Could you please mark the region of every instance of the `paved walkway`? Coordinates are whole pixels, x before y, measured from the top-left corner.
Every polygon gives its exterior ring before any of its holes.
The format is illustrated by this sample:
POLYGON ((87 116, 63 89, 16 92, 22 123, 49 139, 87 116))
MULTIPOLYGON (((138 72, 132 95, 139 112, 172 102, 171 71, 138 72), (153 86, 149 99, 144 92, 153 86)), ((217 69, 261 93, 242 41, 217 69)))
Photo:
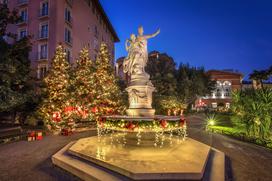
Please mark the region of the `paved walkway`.
POLYGON ((206 144, 210 145, 215 148, 225 153, 227 157, 227 180, 246 181, 272 181, 272 151, 262 147, 253 144, 247 143, 233 139, 229 137, 217 134, 209 134, 203 131, 203 119, 196 117, 192 117, 194 118, 189 118, 189 125, 190 129, 188 131, 190 137, 206 144))
MULTIPOLYGON (((62 180, 66 181, 79 180, 63 170, 62 170, 53 166, 51 162, 51 156, 71 141, 84 137, 92 136, 96 134, 95 131, 87 131, 89 132, 79 133, 68 137, 60 136, 47 136, 41 141, 30 142, 22 141, 4 145, 0 145, 0 181, 33 181, 31 180, 40 181, 62 180)), ((194 117, 189 119, 189 136, 197 140, 214 147, 224 152, 227 156, 227 180, 248 181, 272 181, 272 151, 266 149, 255 145, 235 140, 225 136, 214 134, 208 134, 201 129, 203 126, 203 120, 200 118, 194 117)))
POLYGON ((72 141, 84 137, 92 136, 96 134, 93 130, 88 132, 78 133, 71 136, 54 136, 52 135, 44 137, 44 139, 40 141, 36 141, 32 142, 23 141, 11 143, 4 145, 0 145, 0 181, 52 181, 56 180, 63 181, 67 181, 80 180, 67 173, 59 168, 53 166, 51 162, 51 156, 67 144, 72 141))

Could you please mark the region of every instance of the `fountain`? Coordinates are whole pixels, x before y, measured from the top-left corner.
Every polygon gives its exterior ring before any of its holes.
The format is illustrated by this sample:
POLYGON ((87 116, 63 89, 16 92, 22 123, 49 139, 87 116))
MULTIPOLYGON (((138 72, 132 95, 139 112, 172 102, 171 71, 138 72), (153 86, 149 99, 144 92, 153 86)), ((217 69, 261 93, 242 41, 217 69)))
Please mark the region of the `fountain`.
POLYGON ((97 136, 80 139, 69 144, 52 157, 53 163, 85 180, 170 180, 208 180, 204 176, 205 171, 213 180, 224 180, 224 154, 204 144, 187 137, 186 128, 186 122, 184 116, 169 116, 155 115, 155 111, 152 107, 152 94, 155 88, 151 82, 150 77, 145 71, 145 67, 148 59, 147 44, 147 40, 156 36, 160 33, 160 29, 155 34, 147 35, 143 35, 143 27, 139 27, 137 38, 133 33, 126 43, 126 48, 128 55, 123 62, 124 72, 128 74, 131 79, 127 88, 129 99, 129 109, 126 110, 127 116, 116 115, 112 116, 101 116, 97 124, 97 136), (211 160, 211 152, 217 159, 211 160), (216 172, 213 170, 212 165, 216 165, 217 169, 216 172), (210 163, 208 167, 208 159, 210 163))

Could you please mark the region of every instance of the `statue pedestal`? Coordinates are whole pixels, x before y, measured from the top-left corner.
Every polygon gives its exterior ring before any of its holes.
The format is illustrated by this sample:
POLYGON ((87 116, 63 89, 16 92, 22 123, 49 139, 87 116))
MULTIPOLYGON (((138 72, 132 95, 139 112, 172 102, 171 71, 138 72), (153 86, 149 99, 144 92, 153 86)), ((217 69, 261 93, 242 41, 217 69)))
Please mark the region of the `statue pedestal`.
POLYGON ((127 115, 132 116, 154 116, 156 110, 152 109, 152 93, 155 89, 151 83, 150 84, 144 85, 131 85, 125 90, 128 92, 129 98, 129 109, 126 111, 127 115))
POLYGON ((144 109, 130 108, 126 110, 126 114, 129 116, 144 116, 142 117, 154 116, 155 114, 155 109, 146 109, 146 108, 144 109))

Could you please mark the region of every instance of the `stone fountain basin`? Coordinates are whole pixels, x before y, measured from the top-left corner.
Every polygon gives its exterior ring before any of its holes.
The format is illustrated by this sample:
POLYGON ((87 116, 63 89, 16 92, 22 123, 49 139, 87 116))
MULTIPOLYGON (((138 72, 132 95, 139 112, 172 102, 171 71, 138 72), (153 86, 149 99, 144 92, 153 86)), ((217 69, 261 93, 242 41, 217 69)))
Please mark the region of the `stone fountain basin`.
POLYGON ((185 141, 180 142, 176 139, 173 140, 174 144, 171 146, 161 148, 159 147, 145 147, 129 145, 115 144, 108 144, 110 141, 110 137, 105 137, 106 140, 99 141, 98 137, 90 137, 78 140, 76 143, 69 148, 69 153, 73 155, 89 161, 106 168, 126 176, 134 180, 142 180, 140 179, 149 180, 158 179, 162 180, 167 179, 172 179, 197 180, 202 179, 205 168, 210 150, 210 147, 206 145, 189 138, 185 141))

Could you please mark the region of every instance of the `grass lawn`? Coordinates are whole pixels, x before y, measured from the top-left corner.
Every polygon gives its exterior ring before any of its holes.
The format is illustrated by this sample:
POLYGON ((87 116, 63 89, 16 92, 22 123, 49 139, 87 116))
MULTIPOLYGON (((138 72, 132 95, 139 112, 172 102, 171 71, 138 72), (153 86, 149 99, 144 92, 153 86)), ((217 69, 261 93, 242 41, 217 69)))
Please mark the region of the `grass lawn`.
POLYGON ((249 142, 263 146, 267 148, 272 149, 272 141, 270 140, 264 140, 256 138, 252 138, 247 136, 246 128, 244 127, 239 127, 231 122, 231 114, 225 113, 217 113, 215 116, 215 120, 216 120, 214 125, 209 125, 208 127, 208 131, 210 131, 214 133, 222 134, 230 136, 243 141, 249 142))

